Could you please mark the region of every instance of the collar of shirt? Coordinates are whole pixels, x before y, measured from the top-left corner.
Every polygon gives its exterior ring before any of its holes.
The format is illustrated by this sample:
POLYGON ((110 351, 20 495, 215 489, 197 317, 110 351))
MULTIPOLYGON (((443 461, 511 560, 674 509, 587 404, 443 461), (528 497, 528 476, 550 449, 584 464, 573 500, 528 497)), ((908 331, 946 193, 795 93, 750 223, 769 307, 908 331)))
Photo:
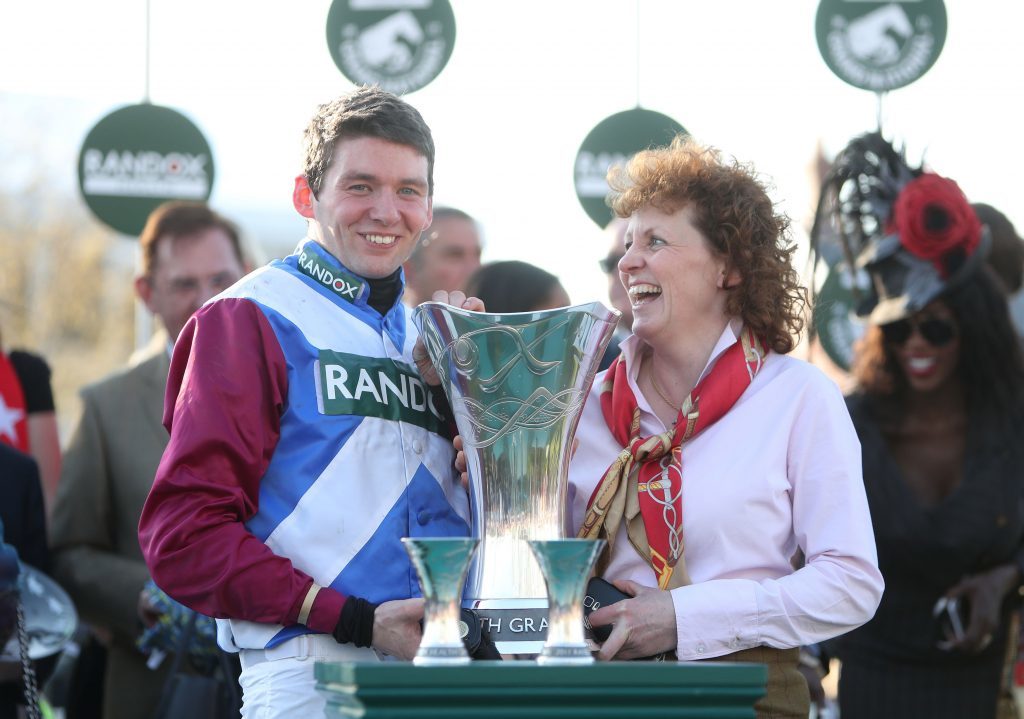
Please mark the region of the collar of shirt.
POLYGON ((369 305, 370 286, 367 280, 354 273, 318 242, 310 238, 304 238, 297 246, 292 254, 285 258, 284 263, 299 273, 321 293, 340 306, 344 307, 367 323, 388 333, 397 347, 403 347, 406 334, 406 318, 405 309, 401 301, 405 286, 404 270, 399 270, 399 286, 394 303, 383 316, 369 305))
MULTIPOLYGON (((647 347, 646 343, 634 334, 632 334, 619 345, 627 367, 627 375, 631 389, 637 398, 642 410, 653 415, 653 410, 640 391, 638 385, 638 375, 643 354, 647 347)), ((724 352, 739 340, 739 334, 743 325, 741 318, 733 318, 727 324, 715 345, 703 370, 698 378, 698 382, 707 375, 724 352)))

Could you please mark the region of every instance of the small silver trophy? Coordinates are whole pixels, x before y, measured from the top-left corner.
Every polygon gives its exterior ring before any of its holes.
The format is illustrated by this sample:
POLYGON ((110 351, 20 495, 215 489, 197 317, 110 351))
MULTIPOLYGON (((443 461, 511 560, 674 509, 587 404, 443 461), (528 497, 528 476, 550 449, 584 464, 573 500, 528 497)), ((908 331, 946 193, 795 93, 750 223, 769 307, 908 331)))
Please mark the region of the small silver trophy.
POLYGON ((417 665, 450 665, 467 664, 471 661, 463 643, 459 624, 462 593, 470 560, 480 540, 473 538, 445 537, 441 538, 403 538, 402 541, 418 573, 425 602, 424 611, 424 628, 420 647, 412 662, 417 665))
POLYGON ((430 301, 417 307, 413 315, 451 406, 465 449, 469 471, 473 536, 482 540, 468 580, 464 604, 478 613, 482 629, 502 653, 540 653, 547 630, 547 592, 543 577, 526 541, 554 540, 571 534, 568 515, 568 470, 572 440, 587 395, 620 313, 596 303, 533 313, 496 314, 472 312, 430 301))
POLYGON ((531 540, 529 544, 545 578, 549 601, 549 618, 547 638, 537 661, 542 664, 588 664, 594 661, 585 639, 583 605, 587 579, 595 561, 605 544, 605 540, 573 539, 556 540, 531 540))

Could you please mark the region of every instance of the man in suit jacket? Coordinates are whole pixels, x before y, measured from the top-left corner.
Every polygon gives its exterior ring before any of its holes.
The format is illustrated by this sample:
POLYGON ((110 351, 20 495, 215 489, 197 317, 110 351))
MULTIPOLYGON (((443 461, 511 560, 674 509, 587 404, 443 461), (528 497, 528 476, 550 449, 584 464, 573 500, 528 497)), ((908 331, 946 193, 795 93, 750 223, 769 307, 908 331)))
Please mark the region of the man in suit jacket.
POLYGON ((170 661, 155 671, 147 667, 146 658, 134 645, 147 617, 142 589, 149 577, 139 546, 137 529, 140 515, 169 435, 161 424, 171 344, 189 317, 208 299, 237 281, 245 272, 238 233, 233 225, 201 203, 164 203, 152 213, 141 236, 142 273, 135 281, 135 292, 165 328, 136 363, 82 389, 83 413, 64 455, 61 479, 51 524, 51 543, 54 553, 54 573, 76 603, 80 615, 108 647, 103 712, 105 719, 149 719, 159 699, 170 661))

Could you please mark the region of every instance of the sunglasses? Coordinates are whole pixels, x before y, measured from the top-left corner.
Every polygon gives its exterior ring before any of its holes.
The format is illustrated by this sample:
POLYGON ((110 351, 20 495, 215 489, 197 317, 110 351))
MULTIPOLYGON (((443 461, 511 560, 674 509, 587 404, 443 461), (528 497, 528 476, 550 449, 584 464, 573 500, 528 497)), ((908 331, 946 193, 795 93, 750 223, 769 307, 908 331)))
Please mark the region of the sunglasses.
POLYGON ((617 255, 613 254, 599 260, 599 266, 605 274, 611 274, 618 271, 617 266, 623 255, 619 254, 617 255))
POLYGON ((909 339, 915 327, 921 337, 934 347, 941 347, 947 345, 957 336, 956 326, 947 320, 932 317, 919 321, 904 319, 888 324, 882 325, 881 329, 886 342, 896 345, 902 345, 909 339))

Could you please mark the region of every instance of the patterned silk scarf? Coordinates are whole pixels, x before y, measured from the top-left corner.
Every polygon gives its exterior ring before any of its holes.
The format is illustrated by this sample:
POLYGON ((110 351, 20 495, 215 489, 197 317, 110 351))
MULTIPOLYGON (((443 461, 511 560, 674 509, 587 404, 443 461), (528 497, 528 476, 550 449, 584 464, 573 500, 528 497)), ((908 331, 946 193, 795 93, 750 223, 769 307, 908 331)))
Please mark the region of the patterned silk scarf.
POLYGON ((750 329, 743 328, 738 341, 726 350, 709 373, 694 388, 683 404, 675 425, 664 433, 647 438, 639 437, 640 411, 628 382, 624 358, 620 355, 609 368, 600 396, 604 418, 613 435, 624 447, 596 487, 590 499, 586 516, 577 537, 593 539, 605 536, 609 542, 599 563, 599 572, 607 566, 608 555, 620 526, 625 523, 629 540, 656 573, 659 588, 670 589, 690 583, 683 558, 682 517, 682 445, 727 413, 749 385, 761 367, 766 353, 765 345, 750 329))

